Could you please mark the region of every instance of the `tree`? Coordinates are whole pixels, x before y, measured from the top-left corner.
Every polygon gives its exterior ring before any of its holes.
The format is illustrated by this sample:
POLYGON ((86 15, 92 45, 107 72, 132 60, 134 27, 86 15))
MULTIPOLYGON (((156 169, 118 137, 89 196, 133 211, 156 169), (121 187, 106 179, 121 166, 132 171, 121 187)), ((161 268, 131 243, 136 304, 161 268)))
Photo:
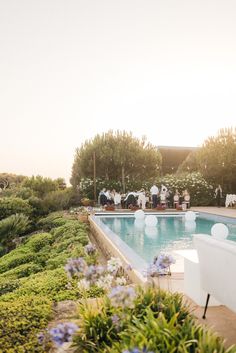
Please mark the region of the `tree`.
POLYGON ((41 176, 37 175, 39 176, 32 176, 31 178, 27 178, 23 181, 22 186, 23 187, 29 188, 34 191, 34 195, 40 198, 44 198, 47 194, 53 191, 59 190, 63 181, 63 179, 59 178, 60 179, 53 180, 50 178, 45 178, 41 176))
POLYGON ((77 188, 82 178, 93 178, 94 172, 94 152, 96 157, 96 176, 108 181, 113 180, 118 180, 122 182, 123 190, 125 190, 125 180, 136 180, 134 179, 145 180, 156 177, 160 174, 161 156, 157 148, 146 141, 144 137, 140 140, 132 136, 132 133, 118 131, 116 132, 110 131, 101 135, 96 135, 94 139, 87 141, 79 148, 77 148, 72 169, 71 184, 77 188))
POLYGON ((209 181, 215 184, 221 184, 225 191, 225 192, 234 193, 236 192, 236 184, 235 180, 236 170, 236 128, 224 128, 226 129, 221 129, 216 137, 210 137, 206 140, 201 148, 197 151, 192 153, 183 163, 180 167, 178 171, 187 171, 187 167, 189 171, 198 171, 209 181))

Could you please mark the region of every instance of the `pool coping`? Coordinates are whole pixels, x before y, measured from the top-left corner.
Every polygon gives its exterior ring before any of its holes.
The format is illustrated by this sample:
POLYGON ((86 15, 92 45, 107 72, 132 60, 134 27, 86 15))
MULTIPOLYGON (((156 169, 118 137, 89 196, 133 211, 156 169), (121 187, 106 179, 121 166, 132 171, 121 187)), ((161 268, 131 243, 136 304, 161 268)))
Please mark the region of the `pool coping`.
POLYGON ((143 285, 147 285, 148 281, 147 277, 143 273, 142 275, 142 270, 144 270, 148 267, 147 263, 138 255, 121 239, 105 225, 99 224, 99 219, 95 219, 96 215, 90 215, 88 219, 89 219, 91 230, 92 233, 99 245, 99 246, 104 253, 110 256, 117 257, 121 259, 124 269, 130 279, 135 283, 143 285), (136 260, 135 265, 133 260, 130 259, 131 256, 136 260), (125 250, 123 254, 122 250, 125 250), (143 265, 145 268, 143 269, 143 265))

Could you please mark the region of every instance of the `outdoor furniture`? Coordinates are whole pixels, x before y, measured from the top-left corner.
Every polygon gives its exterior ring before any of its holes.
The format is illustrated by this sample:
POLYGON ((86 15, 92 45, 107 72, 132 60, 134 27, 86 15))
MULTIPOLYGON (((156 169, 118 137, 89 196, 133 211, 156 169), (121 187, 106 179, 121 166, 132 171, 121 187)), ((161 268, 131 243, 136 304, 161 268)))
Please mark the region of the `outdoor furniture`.
POLYGON ((225 207, 234 206, 232 205, 236 204, 236 194, 227 194, 226 197, 225 203, 225 207))
MULTIPOLYGON (((173 252, 177 255, 183 257, 184 261, 184 285, 183 292, 190 298, 199 306, 204 306, 205 304, 207 293, 203 290, 201 286, 200 275, 199 261, 197 251, 196 249, 184 249, 182 250, 177 250, 173 252)), ((216 306, 220 304, 212 295, 209 302, 209 306, 216 306)))
POLYGON ((194 236, 194 243, 196 247, 199 259, 200 279, 202 289, 206 291, 207 295, 203 318, 205 318, 206 313, 210 296, 213 295, 215 299, 235 312, 236 312, 236 283, 234 279, 235 278, 236 256, 236 245, 233 241, 217 239, 209 235, 199 234, 194 236))

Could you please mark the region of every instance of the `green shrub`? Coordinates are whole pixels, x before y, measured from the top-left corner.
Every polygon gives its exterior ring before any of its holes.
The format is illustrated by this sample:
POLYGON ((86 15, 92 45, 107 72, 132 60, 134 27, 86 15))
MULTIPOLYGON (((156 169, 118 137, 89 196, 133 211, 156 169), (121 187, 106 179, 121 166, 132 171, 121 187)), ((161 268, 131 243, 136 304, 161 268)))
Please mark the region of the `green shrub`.
MULTIPOLYGON (((19 296, 26 295, 39 295, 46 296, 51 299, 56 300, 57 296, 63 293, 69 295, 69 298, 71 298, 70 288, 68 288, 68 280, 64 268, 58 268, 53 270, 47 270, 43 272, 32 275, 25 280, 21 285, 15 292, 15 295, 19 296)), ((72 288, 73 296, 74 299, 78 297, 78 293, 79 293, 77 288, 72 288)))
POLYGON ((37 257, 37 255, 30 252, 30 249, 24 248, 18 248, 0 258, 0 273, 3 273, 20 265, 34 261, 37 257))
POLYGON ((51 234, 49 233, 41 233, 33 235, 27 240, 28 241, 24 244, 35 252, 37 252, 41 250, 43 248, 48 245, 51 245, 53 242, 53 238, 51 234))
POLYGON ((30 296, 25 296, 9 302, 0 302, 0 333, 0 351, 3 353, 31 353, 38 352, 36 353, 44 352, 44 349, 38 343, 37 335, 41 330, 47 326, 48 322, 52 316, 52 304, 50 300, 44 297, 30 296))
POLYGON ((46 269, 50 270, 55 269, 62 266, 66 264, 69 257, 69 255, 65 253, 63 253, 49 259, 48 260, 46 263, 46 269))
POLYGON ((79 306, 80 330, 74 338, 76 353, 82 352, 91 353, 100 352, 119 353, 128 349, 132 350, 137 347, 142 351, 149 351, 161 353, 173 352, 174 353, 184 353, 205 352, 213 353, 236 352, 236 347, 226 351, 223 344, 223 340, 204 327, 196 323, 194 318, 183 303, 181 294, 176 293, 174 294, 158 289, 149 288, 148 290, 139 289, 132 305, 128 307, 114 307, 108 297, 93 303, 88 302, 79 306))
POLYGON ((111 353, 118 353, 127 349, 140 348, 142 351, 144 347, 148 351, 158 352, 162 353, 171 352, 181 353, 186 352, 203 352, 212 353, 235 352, 235 348, 227 350, 224 347, 223 340, 209 330, 202 326, 197 324, 193 318, 187 317, 181 325, 178 321, 178 313, 172 316, 171 320, 168 320, 162 312, 156 317, 149 307, 143 322, 136 318, 133 319, 133 323, 119 334, 119 341, 108 351, 111 353))
POLYGON ((32 211, 32 209, 28 202, 28 201, 20 199, 22 198, 6 197, 2 197, 4 198, 0 198, 0 219, 3 219, 17 213, 21 213, 25 215, 30 215, 32 211))
POLYGON ((0 275, 0 278, 7 278, 16 279, 18 278, 30 276, 32 274, 42 271, 42 267, 40 265, 30 262, 32 263, 27 263, 17 266, 17 267, 5 272, 4 273, 0 275))
POLYGON ((17 279, 10 279, 2 277, 1 279, 0 277, 0 299, 3 294, 9 293, 12 292, 18 288, 19 288, 20 284, 20 281, 17 279))
POLYGON ((5 247, 6 251, 10 250, 10 249, 15 247, 15 245, 14 240, 20 236, 20 235, 24 234, 29 227, 29 221, 28 217, 22 214, 16 214, 8 217, 0 221, 0 241, 1 245, 5 247))
POLYGON ((61 216, 63 216, 63 212, 53 212, 46 217, 42 218, 38 221, 37 226, 38 228, 42 228, 45 231, 49 231, 53 228, 60 226, 66 223, 67 221, 66 219, 61 216))

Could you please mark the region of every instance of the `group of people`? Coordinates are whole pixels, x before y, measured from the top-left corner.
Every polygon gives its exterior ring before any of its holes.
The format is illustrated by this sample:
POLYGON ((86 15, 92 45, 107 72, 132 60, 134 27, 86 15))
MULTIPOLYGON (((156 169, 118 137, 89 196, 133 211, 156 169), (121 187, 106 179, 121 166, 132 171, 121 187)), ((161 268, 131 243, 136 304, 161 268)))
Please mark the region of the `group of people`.
POLYGON ((137 207, 145 209, 147 205, 147 203, 151 205, 152 208, 157 208, 158 206, 178 208, 179 205, 185 205, 187 209, 190 205, 190 195, 187 189, 180 194, 177 188, 174 193, 170 190, 164 185, 161 185, 160 189, 154 183, 150 189, 150 192, 146 193, 144 189, 137 191, 130 191, 125 194, 116 191, 115 189, 111 190, 103 188, 99 194, 98 201, 101 206, 105 207, 114 205, 115 208, 132 208, 137 207), (150 193, 151 199, 151 204, 150 201, 149 195, 150 193))
POLYGON ((188 208, 190 207, 190 195, 187 189, 185 189, 182 193, 182 194, 176 189, 174 194, 170 189, 169 191, 165 185, 161 185, 160 191, 159 188, 154 183, 150 190, 151 195, 152 199, 152 207, 155 208, 159 205, 167 207, 168 206, 169 207, 174 206, 172 207, 177 208, 181 205, 185 205, 187 209, 188 208))

